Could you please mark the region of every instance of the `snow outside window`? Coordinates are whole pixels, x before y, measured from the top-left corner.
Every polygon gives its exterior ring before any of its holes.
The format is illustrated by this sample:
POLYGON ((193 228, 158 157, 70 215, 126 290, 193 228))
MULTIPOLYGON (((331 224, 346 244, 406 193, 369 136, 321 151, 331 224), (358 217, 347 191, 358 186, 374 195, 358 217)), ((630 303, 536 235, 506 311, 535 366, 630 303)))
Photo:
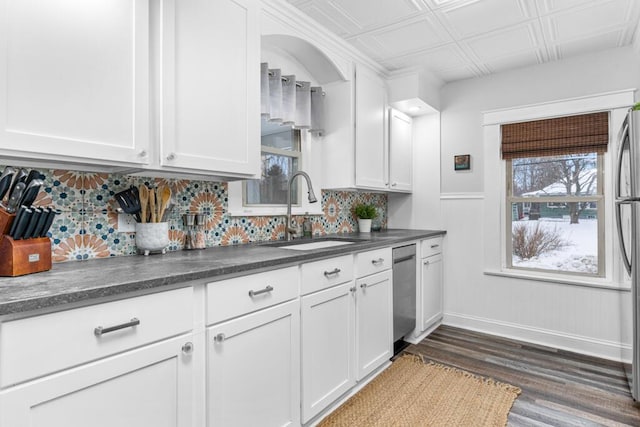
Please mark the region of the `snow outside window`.
MULTIPOLYGON (((301 158, 301 144, 300 131, 291 128, 291 126, 281 125, 277 123, 270 123, 263 119, 262 125, 261 152, 261 180, 249 180, 243 183, 243 206, 279 206, 286 205, 288 181, 292 174, 300 170, 301 158)), ((300 192, 299 181, 294 181, 291 198, 293 205, 300 205, 300 192)))
POLYGON ((506 209, 507 264, 508 268, 603 277, 605 264, 603 230, 604 230, 603 156, 596 153, 579 154, 507 160, 507 198, 506 209))

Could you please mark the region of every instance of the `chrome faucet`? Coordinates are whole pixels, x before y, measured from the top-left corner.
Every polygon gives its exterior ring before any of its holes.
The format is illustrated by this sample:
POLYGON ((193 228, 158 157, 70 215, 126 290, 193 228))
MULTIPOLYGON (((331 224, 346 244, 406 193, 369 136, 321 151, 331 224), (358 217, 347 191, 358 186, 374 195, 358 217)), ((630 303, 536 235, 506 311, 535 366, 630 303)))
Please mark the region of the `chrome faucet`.
POLYGON ((306 181, 308 189, 308 199, 310 203, 314 203, 318 201, 314 193, 310 178, 308 174, 303 171, 298 171, 293 174, 288 180, 287 193, 287 207, 286 232, 286 239, 287 241, 291 240, 293 235, 302 234, 299 228, 293 228, 292 226, 291 209, 292 211, 291 202, 291 192, 292 184, 294 180, 297 176, 303 176, 306 181))

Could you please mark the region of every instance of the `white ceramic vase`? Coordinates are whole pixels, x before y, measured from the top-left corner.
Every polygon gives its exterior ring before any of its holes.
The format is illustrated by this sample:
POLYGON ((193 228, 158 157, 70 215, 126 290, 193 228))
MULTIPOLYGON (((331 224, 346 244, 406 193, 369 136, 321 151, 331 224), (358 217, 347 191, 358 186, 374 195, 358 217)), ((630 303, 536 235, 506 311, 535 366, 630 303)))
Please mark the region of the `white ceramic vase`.
POLYGON ((371 231, 371 226, 372 220, 370 219, 362 219, 358 218, 358 226, 359 232, 368 233, 371 231))
POLYGON ((164 254, 169 243, 168 228, 168 222, 162 222, 160 223, 136 223, 136 234, 135 238, 137 249, 146 256, 148 256, 150 252, 161 252, 164 254))

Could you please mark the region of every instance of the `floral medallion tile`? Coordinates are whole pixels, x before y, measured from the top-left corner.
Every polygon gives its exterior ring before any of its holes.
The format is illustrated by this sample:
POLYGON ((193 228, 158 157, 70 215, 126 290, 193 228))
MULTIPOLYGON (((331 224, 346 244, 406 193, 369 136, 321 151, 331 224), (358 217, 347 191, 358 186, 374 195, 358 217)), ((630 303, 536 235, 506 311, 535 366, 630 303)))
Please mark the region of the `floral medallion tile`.
POLYGON ((49 231, 47 234, 51 239, 52 243, 52 249, 57 249, 64 241, 77 235, 80 235, 84 233, 83 228, 83 222, 84 218, 82 213, 78 212, 62 211, 57 215, 56 215, 49 231))
POLYGON ((114 210, 120 206, 114 198, 115 194, 129 188, 133 183, 131 177, 119 174, 105 174, 89 173, 85 175, 84 182, 86 186, 84 189, 84 207, 88 212, 97 211, 101 211, 108 209, 114 210))
POLYGON ((82 172, 75 172, 60 170, 47 170, 41 172, 44 176, 44 184, 41 193, 44 192, 44 195, 39 195, 40 198, 50 198, 53 208, 62 211, 80 210, 83 206, 83 191, 82 172))

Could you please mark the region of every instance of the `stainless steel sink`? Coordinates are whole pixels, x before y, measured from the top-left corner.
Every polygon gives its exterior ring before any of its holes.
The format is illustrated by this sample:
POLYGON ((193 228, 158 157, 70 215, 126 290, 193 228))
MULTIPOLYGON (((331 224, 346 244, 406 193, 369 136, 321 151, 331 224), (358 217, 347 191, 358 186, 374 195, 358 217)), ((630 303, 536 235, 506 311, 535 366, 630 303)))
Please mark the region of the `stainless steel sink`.
POLYGON ((341 246, 363 241, 363 239, 343 238, 332 238, 323 238, 305 239, 286 241, 276 241, 262 243, 265 246, 276 247, 280 249, 285 249, 302 251, 320 249, 341 246))
POLYGON ((352 241, 336 240, 326 240, 324 241, 312 242, 306 243, 285 245, 283 246, 277 246, 281 249, 300 250, 302 251, 325 248, 351 244, 356 243, 352 241))

